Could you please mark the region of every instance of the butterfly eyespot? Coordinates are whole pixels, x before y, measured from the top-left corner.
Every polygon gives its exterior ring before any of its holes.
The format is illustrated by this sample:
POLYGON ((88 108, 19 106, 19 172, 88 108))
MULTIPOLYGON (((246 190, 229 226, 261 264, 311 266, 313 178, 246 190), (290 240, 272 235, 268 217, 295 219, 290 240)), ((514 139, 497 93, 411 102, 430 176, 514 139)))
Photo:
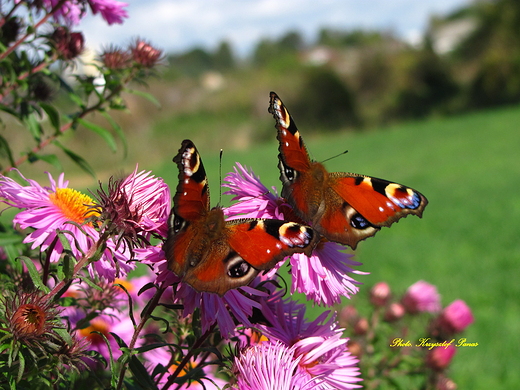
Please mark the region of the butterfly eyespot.
POLYGON ((351 226, 352 226, 357 229, 365 229, 371 226, 367 219, 366 219, 360 214, 358 213, 354 215, 351 220, 351 226))
POLYGON ((186 222, 184 219, 177 215, 174 215, 173 223, 171 225, 173 228, 174 233, 177 233, 185 227, 186 222))
POLYGON ((248 274, 252 268, 251 265, 246 262, 242 259, 241 258, 237 258, 230 262, 227 273, 231 278, 241 278, 248 274))

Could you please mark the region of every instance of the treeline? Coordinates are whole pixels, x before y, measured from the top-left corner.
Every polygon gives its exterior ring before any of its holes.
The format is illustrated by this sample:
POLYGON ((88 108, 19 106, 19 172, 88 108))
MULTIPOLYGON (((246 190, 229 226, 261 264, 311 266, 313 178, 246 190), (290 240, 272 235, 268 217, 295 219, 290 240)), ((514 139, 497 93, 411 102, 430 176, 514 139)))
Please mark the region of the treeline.
POLYGON ((298 31, 292 31, 277 39, 262 39, 256 46, 248 59, 238 59, 229 44, 225 42, 212 52, 198 48, 170 57, 168 74, 172 77, 196 77, 208 71, 217 71, 230 78, 237 72, 271 71, 297 80, 290 110, 298 117, 321 128, 337 129, 343 127, 361 128, 405 119, 457 113, 470 110, 520 103, 520 2, 516 0, 479 1, 444 18, 433 18, 421 44, 412 45, 399 39, 391 32, 369 31, 341 31, 322 28, 314 42, 306 42, 298 31))

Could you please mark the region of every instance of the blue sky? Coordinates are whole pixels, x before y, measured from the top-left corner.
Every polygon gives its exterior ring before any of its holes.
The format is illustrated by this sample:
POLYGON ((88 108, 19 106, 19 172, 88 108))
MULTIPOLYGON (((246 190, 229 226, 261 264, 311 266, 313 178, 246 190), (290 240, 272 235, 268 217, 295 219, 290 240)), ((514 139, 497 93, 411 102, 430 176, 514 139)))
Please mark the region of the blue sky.
POLYGON ((357 28, 392 30, 405 39, 413 41, 424 31, 432 14, 442 15, 457 9, 471 2, 471 0, 282 0, 127 0, 129 17, 123 25, 107 26, 100 16, 86 18, 80 26, 85 34, 88 47, 98 49, 111 43, 124 45, 137 36, 148 39, 156 46, 168 52, 181 52, 196 46, 212 50, 223 40, 230 42, 236 52, 241 55, 247 55, 261 37, 277 38, 290 30, 299 30, 307 40, 314 39, 320 28, 325 26, 346 30, 357 28))

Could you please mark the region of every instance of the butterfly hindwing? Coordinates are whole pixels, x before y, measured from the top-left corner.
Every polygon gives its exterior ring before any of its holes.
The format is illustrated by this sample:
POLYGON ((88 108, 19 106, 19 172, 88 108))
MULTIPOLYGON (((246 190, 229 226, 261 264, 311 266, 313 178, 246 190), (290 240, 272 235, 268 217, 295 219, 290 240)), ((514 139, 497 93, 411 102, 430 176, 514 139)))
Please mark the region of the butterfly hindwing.
POLYGON ((387 226, 410 214, 421 217, 422 213, 428 202, 424 196, 411 188, 384 180, 351 173, 329 173, 322 164, 311 160, 299 131, 289 112, 275 92, 271 92, 269 112, 273 114, 278 132, 280 178, 283 184, 282 195, 295 210, 296 214, 305 222, 309 223, 313 228, 329 240, 348 245, 355 249, 358 242, 377 233, 380 227, 387 226))
POLYGON ((261 219, 245 219, 226 221, 221 207, 210 208, 209 190, 206 174, 199 154, 192 141, 185 140, 174 160, 179 168, 179 181, 168 223, 168 236, 163 246, 169 269, 198 291, 212 292, 221 295, 231 289, 246 285, 251 282, 260 270, 268 270, 286 257, 295 253, 305 253, 310 255, 320 236, 310 228, 296 223, 277 220, 261 219))

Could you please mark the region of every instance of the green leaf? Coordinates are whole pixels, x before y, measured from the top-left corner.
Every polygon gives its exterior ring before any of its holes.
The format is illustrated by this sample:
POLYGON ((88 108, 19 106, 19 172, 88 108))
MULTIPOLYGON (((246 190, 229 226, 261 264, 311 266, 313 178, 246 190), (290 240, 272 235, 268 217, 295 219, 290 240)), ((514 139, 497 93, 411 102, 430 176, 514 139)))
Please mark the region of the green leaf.
POLYGON ((138 96, 142 97, 151 102, 159 108, 161 107, 161 105, 159 101, 151 94, 143 91, 127 89, 126 92, 131 93, 138 96))
POLYGON ((45 111, 48 116, 50 121, 56 132, 60 132, 60 116, 58 110, 53 106, 49 104, 45 103, 40 103, 40 107, 45 111))
POLYGON ((103 292, 103 289, 99 286, 93 281, 89 278, 91 277, 82 277, 80 276, 79 278, 88 285, 92 288, 93 288, 101 292, 103 292))
POLYGON ((13 233, 0 233, 0 247, 3 247, 8 245, 12 245, 21 244, 23 240, 23 239, 19 234, 13 233))
POLYGON ((17 257, 22 260, 27 268, 28 271, 32 281, 34 285, 44 292, 47 293, 50 291, 48 287, 44 285, 41 279, 41 277, 32 260, 28 257, 24 256, 17 257))
POLYGON ((34 112, 30 113, 29 113, 24 121, 34 139, 38 142, 40 142, 41 138, 41 134, 43 133, 43 129, 38 121, 34 112))
POLYGON ((14 166, 15 164, 12 154, 12 152, 8 142, 7 141, 1 134, 0 137, 0 152, 2 152, 3 151, 7 157, 11 166, 14 166))
POLYGON ((121 127, 112 117, 107 111, 101 111, 101 114, 105 117, 117 134, 121 140, 123 144, 124 151, 124 155, 125 159, 127 157, 128 147, 127 140, 125 136, 124 132, 121 127))
POLYGON ((114 152, 118 151, 117 150, 117 146, 115 140, 110 132, 104 128, 100 126, 81 118, 77 118, 77 122, 85 127, 101 136, 112 150, 114 152))
POLYGON ((133 375, 135 379, 143 389, 157 389, 157 387, 144 366, 135 356, 132 356, 129 363, 129 368, 133 375))
POLYGON ((41 160, 51 165, 57 169, 57 170, 62 172, 63 168, 59 159, 55 154, 49 154, 45 155, 39 154, 32 154, 34 160, 31 159, 31 161, 37 160, 41 160))
POLYGON ((80 96, 73 92, 70 92, 68 96, 76 105, 83 109, 85 107, 85 103, 83 101, 80 97, 80 96))
POLYGON ((62 149, 67 156, 81 168, 86 172, 90 174, 95 180, 96 177, 95 172, 85 159, 68 149, 63 145, 57 141, 52 142, 57 146, 62 149))

